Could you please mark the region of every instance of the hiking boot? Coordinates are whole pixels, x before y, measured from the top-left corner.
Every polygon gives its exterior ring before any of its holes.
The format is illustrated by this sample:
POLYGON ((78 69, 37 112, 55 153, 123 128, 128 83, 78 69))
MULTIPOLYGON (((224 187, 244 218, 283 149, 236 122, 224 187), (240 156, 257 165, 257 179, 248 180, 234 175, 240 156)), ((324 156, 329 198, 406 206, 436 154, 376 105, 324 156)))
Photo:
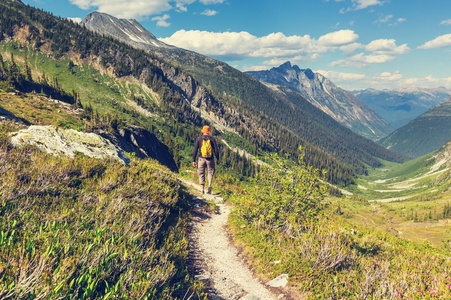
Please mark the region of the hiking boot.
POLYGON ((207 190, 207 194, 211 194, 212 188, 211 186, 208 186, 207 190))

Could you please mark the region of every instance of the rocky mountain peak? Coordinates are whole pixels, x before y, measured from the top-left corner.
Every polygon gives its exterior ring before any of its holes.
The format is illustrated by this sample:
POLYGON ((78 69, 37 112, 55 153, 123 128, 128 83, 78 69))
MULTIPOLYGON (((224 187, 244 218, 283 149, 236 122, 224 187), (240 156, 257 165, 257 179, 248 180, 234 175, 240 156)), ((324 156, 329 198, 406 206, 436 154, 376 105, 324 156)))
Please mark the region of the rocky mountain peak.
POLYGON ((388 134, 391 130, 390 125, 365 103, 350 93, 338 87, 325 77, 309 69, 302 69, 288 61, 279 66, 266 71, 250 72, 246 72, 250 75, 261 81, 285 86, 301 94, 307 100, 322 110, 340 123, 353 130, 357 133, 365 137, 372 139, 378 139, 388 134))
POLYGON ((109 35, 134 46, 149 46, 159 48, 169 48, 173 47, 160 41, 151 33, 135 20, 123 19, 119 19, 108 14, 95 11, 87 15, 80 24, 88 29, 98 33, 109 35))

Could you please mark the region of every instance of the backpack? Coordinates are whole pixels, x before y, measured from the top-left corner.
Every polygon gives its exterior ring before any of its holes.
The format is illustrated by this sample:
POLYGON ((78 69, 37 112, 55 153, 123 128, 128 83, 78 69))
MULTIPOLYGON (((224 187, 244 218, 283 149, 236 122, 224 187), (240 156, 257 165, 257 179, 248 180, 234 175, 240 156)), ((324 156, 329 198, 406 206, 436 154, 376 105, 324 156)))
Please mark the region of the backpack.
POLYGON ((201 150, 201 154, 203 158, 211 158, 213 154, 213 150, 211 145, 211 141, 209 139, 205 140, 205 138, 202 142, 201 150))

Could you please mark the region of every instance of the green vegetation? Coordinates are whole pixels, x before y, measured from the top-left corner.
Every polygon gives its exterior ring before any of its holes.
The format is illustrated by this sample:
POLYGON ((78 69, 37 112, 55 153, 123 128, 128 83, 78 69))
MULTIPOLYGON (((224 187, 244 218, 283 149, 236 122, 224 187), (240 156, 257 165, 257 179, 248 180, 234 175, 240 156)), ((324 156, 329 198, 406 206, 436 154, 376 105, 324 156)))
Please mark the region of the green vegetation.
POLYGON ((451 100, 448 100, 431 108, 423 114, 410 122, 406 125, 398 129, 387 137, 381 140, 381 144, 394 150, 403 153, 416 157, 422 156, 437 150, 446 142, 451 138, 451 100))
POLYGON ((370 227, 367 219, 365 225, 352 224, 344 218, 351 205, 360 209, 371 209, 370 204, 362 196, 333 203, 324 200, 323 188, 319 184, 320 177, 318 172, 295 167, 293 172, 283 169, 271 168, 263 168, 253 184, 234 198, 235 209, 231 219, 231 226, 235 236, 235 240, 249 257, 252 264, 267 280, 286 272, 290 277, 290 283, 298 287, 301 293, 311 299, 420 299, 444 298, 451 298, 451 282, 449 276, 449 248, 434 248, 426 242, 419 244, 396 237, 392 234, 377 231, 370 227))
POLYGON ((13 148, 9 142, 6 132, 13 129, 3 124, 0 129, 0 246, 0 297, 7 299, 61 299, 163 299, 181 298, 189 290, 202 297, 199 285, 189 280, 186 267, 187 249, 185 226, 189 208, 188 197, 181 189, 173 175, 153 162, 133 159, 129 167, 110 160, 101 161, 80 155, 72 159, 47 155, 31 147, 13 148))

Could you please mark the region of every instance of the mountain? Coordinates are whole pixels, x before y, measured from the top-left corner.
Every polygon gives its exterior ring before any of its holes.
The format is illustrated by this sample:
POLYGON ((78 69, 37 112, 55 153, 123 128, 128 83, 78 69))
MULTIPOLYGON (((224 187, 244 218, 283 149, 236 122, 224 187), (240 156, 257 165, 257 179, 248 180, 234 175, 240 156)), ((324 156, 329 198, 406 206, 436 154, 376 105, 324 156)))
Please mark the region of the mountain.
MULTIPOLYGON (((257 111, 262 112, 288 129, 300 138, 334 156, 354 168, 359 173, 365 173, 366 165, 375 167, 380 165, 378 158, 398 161, 403 159, 399 154, 393 153, 374 143, 361 137, 349 130, 344 130, 345 128, 303 98, 300 94, 264 84, 253 77, 237 70, 222 62, 190 51, 174 47, 160 47, 155 45, 154 41, 138 44, 126 34, 122 34, 125 30, 121 24, 127 25, 126 32, 140 32, 130 27, 136 22, 118 19, 104 14, 93 13, 83 20, 82 25, 91 30, 116 39, 144 50, 154 56, 169 62, 207 88, 223 102, 239 111, 253 114, 257 111), (121 32, 116 36, 113 32, 121 32), (95 18, 100 18, 99 22, 95 18)), ((284 146, 292 146, 298 142, 291 140, 284 146)), ((143 33, 142 41, 151 33, 143 33)))
POLYGON ((451 96, 451 90, 442 87, 438 88, 421 88, 412 87, 407 88, 388 90, 379 90, 369 89, 351 92, 371 107, 381 116, 390 123, 392 127, 396 129, 403 126, 423 113, 433 106, 441 103, 451 96))
POLYGON ((399 152, 414 156, 422 156, 438 149, 451 138, 451 98, 446 99, 448 100, 434 106, 418 117, 411 121, 406 125, 396 130, 391 134, 380 141, 382 145, 399 152))
POLYGON ((292 66, 290 62, 287 62, 278 67, 263 71, 252 71, 246 73, 261 81, 285 86, 300 93, 303 97, 342 124, 357 133, 369 139, 376 140, 389 134, 392 130, 389 124, 379 116, 366 104, 351 93, 344 90, 338 87, 325 77, 308 69, 300 69, 297 65, 292 66))
POLYGON ((102 34, 106 34, 114 37, 122 41, 127 41, 128 44, 140 48, 146 47, 169 48, 176 48, 159 41, 156 37, 143 27, 137 20, 121 19, 116 18, 104 13, 96 12, 92 12, 85 17, 80 24, 93 31, 102 34))

